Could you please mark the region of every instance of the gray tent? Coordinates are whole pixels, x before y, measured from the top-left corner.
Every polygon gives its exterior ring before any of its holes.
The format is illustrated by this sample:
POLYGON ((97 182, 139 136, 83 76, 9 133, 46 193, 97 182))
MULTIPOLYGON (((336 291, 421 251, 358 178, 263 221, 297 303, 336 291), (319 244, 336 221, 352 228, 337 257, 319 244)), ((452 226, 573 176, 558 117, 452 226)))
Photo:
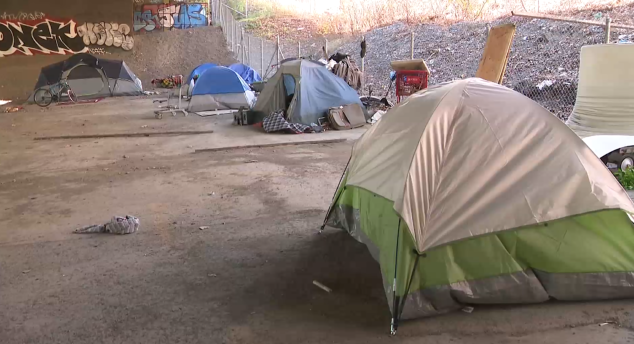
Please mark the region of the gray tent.
POLYGON ((317 123, 319 118, 326 116, 329 108, 355 103, 363 106, 356 91, 349 86, 345 81, 328 71, 322 64, 307 60, 294 60, 282 64, 276 74, 268 80, 252 111, 267 115, 276 110, 284 109, 287 113, 287 118, 290 122, 306 124, 317 123))
MULTIPOLYGON (((70 86, 76 95, 81 98, 94 98, 110 96, 120 96, 141 95, 143 91, 141 82, 131 70, 124 61, 116 60, 99 59, 89 54, 78 54, 72 56, 68 59, 42 68, 40 75, 33 91, 43 87, 48 87, 57 83, 63 79, 67 79, 70 86)), ((33 102, 33 94, 29 100, 33 102)))

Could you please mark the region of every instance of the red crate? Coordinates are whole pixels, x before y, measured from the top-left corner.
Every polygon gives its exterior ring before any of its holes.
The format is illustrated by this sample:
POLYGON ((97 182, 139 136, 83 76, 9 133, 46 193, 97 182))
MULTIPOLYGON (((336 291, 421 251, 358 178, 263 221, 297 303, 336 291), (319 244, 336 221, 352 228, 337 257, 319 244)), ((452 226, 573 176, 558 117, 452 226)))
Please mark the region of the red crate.
POLYGON ((428 72, 420 70, 404 70, 396 72, 396 91, 397 103, 400 102, 402 97, 406 97, 415 93, 419 91, 427 88, 428 84, 428 72))

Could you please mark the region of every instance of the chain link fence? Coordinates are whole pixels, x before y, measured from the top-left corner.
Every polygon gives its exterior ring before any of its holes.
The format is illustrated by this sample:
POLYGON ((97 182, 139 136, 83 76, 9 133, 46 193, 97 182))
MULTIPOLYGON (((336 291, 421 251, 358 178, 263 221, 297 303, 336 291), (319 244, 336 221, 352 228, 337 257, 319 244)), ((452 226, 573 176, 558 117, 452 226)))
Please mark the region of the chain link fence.
MULTIPOLYGON (((437 25, 424 25, 410 26, 400 23, 373 30, 365 35, 368 45, 368 55, 365 60, 365 86, 360 92, 395 100, 394 86, 389 90, 390 61, 413 58, 424 58, 430 69, 430 85, 474 76, 478 67, 490 28, 511 21, 517 25, 516 33, 509 56, 503 84, 536 101, 563 120, 571 114, 575 104, 579 72, 580 49, 585 45, 601 44, 606 42, 606 27, 587 23, 565 22, 543 19, 529 19, 512 17, 489 22, 464 22, 444 27, 437 25)), ((266 79, 275 73, 278 62, 290 57, 305 56, 321 57, 321 43, 303 48, 296 42, 281 42, 278 50, 278 43, 250 35, 244 31, 245 22, 234 19, 245 15, 229 7, 220 0, 211 0, 213 25, 222 26, 228 47, 233 53, 236 59, 254 68, 266 79)), ((330 47, 329 54, 338 51, 349 54, 358 61, 361 36, 342 44, 330 47)), ((621 28, 611 28, 611 43, 617 43, 627 31, 621 28)))
POLYGON ((220 0, 211 0, 212 23, 213 25, 222 27, 223 33, 227 43, 227 47, 233 54, 235 59, 242 63, 248 65, 259 73, 263 79, 267 79, 273 75, 279 62, 284 59, 283 54, 278 54, 278 42, 274 42, 248 34, 245 30, 246 26, 246 22, 235 19, 247 17, 244 14, 230 7, 220 0))

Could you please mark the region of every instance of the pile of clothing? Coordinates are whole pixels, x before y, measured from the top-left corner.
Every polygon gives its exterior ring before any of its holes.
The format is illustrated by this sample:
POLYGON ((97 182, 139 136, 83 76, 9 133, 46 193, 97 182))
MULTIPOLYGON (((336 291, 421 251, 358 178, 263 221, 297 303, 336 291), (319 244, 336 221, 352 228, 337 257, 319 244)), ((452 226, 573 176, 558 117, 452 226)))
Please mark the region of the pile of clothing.
POLYGON ((362 72, 356 64, 354 60, 348 55, 337 52, 329 57, 329 61, 327 65, 328 69, 332 71, 336 75, 340 77, 345 80, 347 84, 356 90, 360 89, 362 85, 362 72))

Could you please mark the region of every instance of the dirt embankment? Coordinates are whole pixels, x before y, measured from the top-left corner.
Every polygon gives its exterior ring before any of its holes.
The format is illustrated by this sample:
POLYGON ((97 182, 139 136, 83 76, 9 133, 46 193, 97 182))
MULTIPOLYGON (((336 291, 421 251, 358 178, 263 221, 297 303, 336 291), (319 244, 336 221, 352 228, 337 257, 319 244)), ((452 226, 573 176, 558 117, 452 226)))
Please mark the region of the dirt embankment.
MULTIPOLYGON (((134 47, 131 51, 127 52, 117 48, 104 48, 104 54, 96 55, 106 59, 120 59, 125 61, 133 71, 141 80, 145 89, 151 89, 151 79, 177 74, 188 75, 193 68, 205 62, 209 62, 226 65, 236 62, 227 48, 221 29, 216 27, 205 27, 193 29, 137 34, 134 37, 134 47)), ((0 58, 0 99, 11 99, 19 101, 25 100, 33 90, 42 67, 67 59, 71 55, 44 55, 24 56, 15 54, 10 56, 0 58)))

